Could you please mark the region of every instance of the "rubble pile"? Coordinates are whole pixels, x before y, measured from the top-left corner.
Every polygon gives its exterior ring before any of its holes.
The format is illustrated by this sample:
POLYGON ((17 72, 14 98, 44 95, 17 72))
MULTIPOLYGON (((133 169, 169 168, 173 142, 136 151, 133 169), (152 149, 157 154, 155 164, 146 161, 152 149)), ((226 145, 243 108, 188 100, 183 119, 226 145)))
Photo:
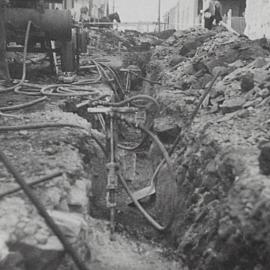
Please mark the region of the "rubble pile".
POLYGON ((145 33, 141 33, 137 31, 130 30, 120 31, 108 29, 104 28, 105 29, 97 29, 91 28, 93 29, 87 30, 89 37, 91 45, 107 52, 114 52, 120 50, 124 52, 129 51, 146 51, 152 48, 152 46, 162 43, 162 40, 156 36, 145 33))
MULTIPOLYGON (((163 86, 147 86, 146 91, 155 94, 162 106, 161 117, 156 122, 156 130, 168 125, 168 117, 172 127, 176 125, 181 128, 187 123, 199 99, 206 90, 215 75, 220 74, 212 90, 205 100, 191 128, 184 137, 174 158, 174 162, 178 176, 178 197, 177 214, 171 232, 173 241, 180 254, 184 254, 185 261, 191 269, 209 270, 213 269, 251 269, 269 269, 269 238, 270 234, 268 206, 269 196, 269 148, 270 56, 267 40, 250 41, 245 37, 240 37, 223 29, 209 31, 202 29, 192 29, 188 31, 177 32, 160 46, 156 48, 149 66, 148 78, 161 81, 163 86)), ((165 174, 158 181, 169 194, 171 186, 165 174)), ((170 203, 168 199, 158 204, 170 203)))

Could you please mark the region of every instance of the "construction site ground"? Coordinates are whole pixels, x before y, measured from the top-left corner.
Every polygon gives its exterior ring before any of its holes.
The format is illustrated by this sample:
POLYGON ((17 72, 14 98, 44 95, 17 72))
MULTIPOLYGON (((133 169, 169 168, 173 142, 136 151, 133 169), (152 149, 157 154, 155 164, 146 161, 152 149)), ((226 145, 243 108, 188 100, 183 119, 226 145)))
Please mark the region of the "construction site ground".
MULTIPOLYGON (((136 89, 128 95, 147 94, 156 98, 160 105, 159 115, 155 118, 153 130, 168 150, 182 129, 182 138, 171 158, 177 181, 173 180, 166 166, 161 169, 158 179, 156 196, 146 200, 143 205, 159 223, 166 223, 173 216, 172 225, 164 232, 159 232, 151 227, 136 208, 127 204, 128 197, 120 183, 117 194, 116 241, 110 241, 109 226, 109 214, 106 205, 107 158, 91 135, 95 135, 101 142, 105 143, 104 133, 95 129, 95 122, 90 122, 86 112, 74 110, 74 106, 83 100, 77 97, 67 98, 48 97, 45 101, 25 109, 1 112, 1 108, 30 101, 33 97, 8 91, 0 94, 0 147, 28 183, 41 177, 60 171, 62 175, 52 180, 34 187, 34 191, 90 269, 179 270, 268 270, 270 266, 269 191, 269 171, 270 61, 270 48, 267 40, 250 41, 246 37, 234 35, 221 27, 212 31, 196 28, 170 34, 166 39, 134 34, 132 43, 130 35, 122 36, 101 33, 99 48, 91 49, 91 55, 82 56, 81 61, 90 57, 104 61, 119 71, 131 65, 137 65, 148 82, 133 78, 132 84, 136 89), (29 130, 2 131, 3 127, 30 125, 44 123, 59 123, 73 125, 75 127, 58 127, 29 130), (217 78, 212 90, 207 96, 190 127, 185 128, 197 104, 215 77, 217 78), (139 51, 135 45, 147 41, 151 46, 150 50, 139 51), (114 48, 109 37, 117 43, 121 39, 122 48, 114 48)), ((63 248, 22 191, 0 199, 0 269, 16 270, 75 269, 69 256, 63 257, 63 248)), ((128 182, 130 189, 135 190, 148 186, 153 171, 163 156, 154 146, 149 144, 139 152, 118 151, 121 166, 126 168, 122 174, 131 176, 128 182)), ((50 74, 48 66, 43 67, 43 63, 35 64, 28 64, 27 80, 32 83, 44 85, 56 83, 57 78, 50 74)), ((2 194, 18 185, 0 162, 0 188, 2 194)), ((113 94, 107 84, 101 83, 95 86, 103 93, 113 94)), ((21 64, 17 64, 11 75, 20 77, 21 64)), ((95 77, 97 74, 80 73, 79 79, 95 77)), ((129 140, 135 134, 128 134, 129 140)))

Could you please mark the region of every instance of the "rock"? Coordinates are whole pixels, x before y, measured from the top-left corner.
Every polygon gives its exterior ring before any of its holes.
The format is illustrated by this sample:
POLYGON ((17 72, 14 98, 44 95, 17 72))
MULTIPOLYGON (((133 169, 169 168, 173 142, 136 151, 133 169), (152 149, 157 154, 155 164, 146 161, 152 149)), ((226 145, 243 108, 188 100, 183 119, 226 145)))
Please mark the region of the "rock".
POLYGON ((261 152, 259 158, 258 157, 259 165, 260 169, 262 173, 266 175, 270 175, 270 165, 269 167, 270 161, 270 142, 266 142, 268 143, 264 143, 261 147, 260 145, 261 152))
MULTIPOLYGON (((17 254, 21 254, 22 256, 21 261, 19 261, 20 264, 24 264, 25 265, 25 270, 57 270, 62 262, 64 253, 63 249, 60 250, 56 250, 52 248, 50 249, 44 249, 40 248, 37 246, 32 246, 27 244, 21 243, 17 243, 13 245, 12 244, 11 249, 16 251, 17 254)), ((20 270, 24 268, 19 268, 20 270)))
POLYGON ((184 65, 183 70, 185 74, 192 75, 195 73, 194 66, 193 64, 189 63, 188 63, 184 65))
POLYGON ((17 252, 11 252, 6 256, 5 260, 0 260, 0 269, 7 270, 29 270, 25 268, 25 265, 23 257, 21 253, 17 252))
POLYGON ((247 92, 252 89, 253 89, 255 85, 254 82, 254 74, 250 72, 247 72, 246 74, 242 76, 241 81, 241 87, 242 91, 247 92))
POLYGON ((224 76, 228 74, 228 68, 223 66, 217 66, 213 68, 212 73, 215 77, 218 73, 220 73, 220 76, 224 76))
POLYGON ((165 117, 155 119, 154 125, 154 129, 158 136, 161 141, 166 144, 166 143, 170 143, 174 141, 177 135, 179 134, 180 130, 179 126, 177 124, 174 119, 173 119, 169 116, 165 117))
POLYGON ((172 67, 177 65, 181 63, 186 60, 186 57, 180 56, 176 56, 174 57, 170 60, 169 65, 172 66, 172 67))
POLYGON ((253 67, 256 68, 261 68, 267 64, 267 62, 264 57, 258 57, 257 60, 256 58, 252 64, 253 67))
POLYGON ((3 232, 0 232, 0 262, 2 262, 7 256, 9 254, 9 250, 7 246, 8 238, 9 238, 8 235, 3 232))
POLYGON ((269 96, 270 94, 270 90, 266 88, 265 88, 260 91, 259 92, 259 96, 262 96, 260 97, 265 98, 269 96))
POLYGON ((225 101, 220 107, 222 110, 222 111, 224 114, 233 112, 241 109, 245 103, 245 99, 241 97, 237 97, 239 98, 234 98, 226 100, 225 101))
POLYGON ((199 45, 201 44, 200 41, 193 39, 195 40, 190 40, 184 43, 184 44, 179 51, 179 54, 183 56, 184 56, 188 55, 192 57, 193 56, 194 56, 196 50, 199 45))
POLYGON ((211 98, 215 98, 221 95, 224 95, 226 88, 226 86, 223 81, 218 81, 220 82, 217 82, 210 94, 211 98))
POLYGON ((71 188, 68 200, 68 204, 70 209, 74 212, 83 213, 87 213, 88 209, 88 204, 87 187, 87 183, 85 179, 85 181, 77 180, 76 182, 71 188))

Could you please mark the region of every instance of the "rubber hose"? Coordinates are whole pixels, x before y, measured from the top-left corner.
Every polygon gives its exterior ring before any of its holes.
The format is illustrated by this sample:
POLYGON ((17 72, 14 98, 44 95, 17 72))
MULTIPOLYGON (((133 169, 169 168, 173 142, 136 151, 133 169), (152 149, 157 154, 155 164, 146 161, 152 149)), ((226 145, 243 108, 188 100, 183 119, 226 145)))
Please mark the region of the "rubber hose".
POLYGON ((32 106, 44 101, 47 100, 47 97, 43 97, 38 99, 25 103, 12 106, 2 107, 0 108, 0 112, 11 111, 18 110, 32 106))
MULTIPOLYGON (((201 106, 203 102, 207 96, 211 91, 215 82, 220 75, 220 72, 218 72, 218 73, 214 78, 208 88, 203 95, 200 100, 192 114, 188 123, 185 128, 181 131, 180 132, 176 138, 171 149, 169 151, 169 156, 171 156, 179 143, 183 136, 183 133, 187 131, 191 126, 201 106)), ((154 175, 157 175, 163 164, 164 164, 165 160, 163 159, 158 166, 155 172, 154 171, 154 175)))
MULTIPOLYGON (((29 183, 27 183, 30 187, 46 182, 52 180, 57 177, 61 176, 64 174, 61 172, 57 172, 50 174, 46 176, 42 177, 39 179, 29 183)), ((0 200, 7 196, 11 195, 20 191, 21 191, 21 189, 20 187, 7 191, 0 194, 0 200)))
POLYGON ((40 96, 42 95, 40 91, 41 90, 41 86, 39 85, 30 84, 26 83, 24 83, 21 85, 16 87, 14 90, 15 93, 20 94, 32 96, 40 96), (23 88, 27 87, 27 90, 23 88))
POLYGON ((124 178, 119 174, 118 173, 118 177, 121 183, 129 196, 135 205, 146 219, 153 227, 159 231, 164 231, 168 228, 167 226, 163 226, 161 225, 152 218, 142 206, 139 202, 133 195, 126 182, 124 178))
POLYGON ((13 126, 0 126, 0 132, 18 131, 23 130, 31 130, 49 128, 66 128, 64 127, 77 128, 84 129, 82 126, 74 124, 56 123, 45 123, 43 124, 33 124, 29 125, 13 126))
POLYGON ((41 93, 46 96, 64 97, 79 96, 85 96, 96 95, 100 93, 98 91, 93 89, 89 90, 85 90, 80 89, 81 91, 81 92, 79 91, 77 92, 74 90, 67 89, 67 88, 63 91, 64 88, 60 88, 62 87, 66 87, 68 86, 64 84, 60 85, 54 84, 56 85, 51 85, 45 86, 41 89, 41 93), (53 92, 56 90, 58 92, 53 92))
POLYGON ((108 103, 109 106, 120 107, 128 104, 135 100, 147 100, 151 102, 156 105, 157 109, 159 110, 160 107, 158 103, 155 99, 150 96, 146 95, 138 95, 130 98, 117 103, 108 103))

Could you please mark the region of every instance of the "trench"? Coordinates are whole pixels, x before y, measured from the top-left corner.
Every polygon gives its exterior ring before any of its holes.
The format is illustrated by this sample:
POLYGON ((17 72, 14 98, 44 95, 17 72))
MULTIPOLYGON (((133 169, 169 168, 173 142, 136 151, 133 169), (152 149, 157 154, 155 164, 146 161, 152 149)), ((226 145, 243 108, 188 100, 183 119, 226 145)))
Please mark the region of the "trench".
MULTIPOLYGON (((131 190, 135 192, 147 187, 149 187, 151 179, 157 166, 162 159, 162 154, 156 145, 148 138, 140 148, 134 151, 130 151, 119 148, 116 153, 120 170, 127 182, 131 190)), ((173 241, 168 237, 169 232, 159 232, 152 227, 146 220, 131 201, 129 196, 120 183, 118 183, 117 198, 117 204, 116 231, 125 232, 135 239, 143 239, 161 243, 169 248, 173 247, 173 241)), ((109 152, 101 158, 95 152, 87 140, 81 140, 79 146, 79 151, 83 157, 84 167, 85 171, 91 176, 92 182, 92 194, 89 200, 89 213, 93 218, 109 220, 109 212, 106 206, 106 192, 107 172, 106 165, 108 161, 109 152)), ((175 198, 171 199, 167 206, 159 205, 162 200, 160 197, 157 207, 156 202, 156 197, 159 196, 168 198, 172 196, 172 193, 164 194, 163 186, 156 194, 148 196, 147 194, 141 201, 144 208, 161 224, 166 224, 167 220, 170 219, 171 207, 175 198)), ((60 105, 61 110, 77 114, 80 117, 87 120, 95 128, 99 128, 96 131, 102 144, 104 149, 108 149, 106 146, 106 139, 103 133, 99 133, 101 128, 99 120, 89 114, 86 109, 76 109, 75 105, 79 101, 69 100, 60 105)), ((116 127, 117 139, 119 143, 139 144, 145 134, 138 129, 128 127, 121 122, 117 122, 116 127)), ((125 66, 132 64, 139 66, 144 76, 147 76, 147 67, 151 58, 151 52, 137 53, 128 53, 123 61, 125 66)), ((174 129, 169 129, 158 133, 158 137, 168 150, 178 134, 179 128, 174 129)), ((136 90, 130 93, 130 96, 143 95, 148 92, 142 79, 134 77, 131 83, 131 87, 136 90)), ((169 176, 166 185, 173 181, 169 176)), ((169 173, 165 167, 163 173, 169 173)), ((100 147, 96 145, 100 151, 100 147)), ((146 113, 151 114, 151 111, 146 113)))
MULTIPOLYGON (((43 203, 62 221, 61 226, 67 231, 80 255, 90 269, 142 269, 203 270, 268 269, 267 235, 269 226, 268 199, 269 178, 260 171, 258 159, 267 158, 267 146, 263 157, 256 145, 258 140, 266 135, 261 124, 269 125, 269 112, 268 103, 258 106, 248 103, 255 110, 232 104, 226 104, 225 84, 229 86, 230 97, 257 98, 255 102, 262 102, 262 98, 255 95, 249 96, 239 90, 239 72, 245 74, 249 71, 268 74, 269 66, 261 68, 265 60, 254 60, 255 54, 259 57, 270 55, 261 45, 231 35, 223 30, 216 33, 199 29, 174 34, 165 45, 157 48, 153 54, 128 53, 127 64, 139 64, 147 81, 134 79, 133 86, 136 90, 129 95, 148 94, 156 97, 161 106, 160 115, 155 116, 154 131, 168 151, 178 134, 183 135, 171 158, 173 169, 178 182, 173 182, 167 167, 163 166, 157 177, 156 194, 142 201, 142 205, 159 223, 164 224, 173 218, 169 228, 163 232, 156 231, 133 205, 128 205, 129 198, 121 185, 117 187, 117 203, 115 237, 117 241, 110 241, 109 211, 106 206, 107 158, 93 138, 77 129, 69 129, 1 134, 0 144, 14 161, 27 179, 59 167, 65 171, 64 177, 55 179, 52 183, 35 189, 43 203), (206 103, 200 109, 189 129, 184 130, 200 100, 207 91, 207 85, 215 76, 209 74, 209 68, 220 70, 224 72, 206 103), (232 63, 239 65, 239 58, 244 59, 247 68, 220 66, 224 64, 224 52, 229 53, 232 63), (217 54, 213 60, 213 54, 205 52, 205 48, 212 47, 213 39, 217 47, 217 54), (195 52, 204 55, 206 59, 203 64, 192 58, 195 52), (178 44, 183 54, 187 53, 189 57, 179 57, 178 44), (148 83, 162 80, 162 85, 148 83), (170 68, 177 63, 178 71, 170 68), (214 101, 217 106, 212 112, 214 101)), ((53 251, 53 260, 38 244, 57 243, 23 195, 19 194, 14 198, 8 198, 0 204, 0 225, 16 229, 11 232, 11 247, 20 262, 20 256, 29 259, 26 270, 53 269, 72 269, 70 259, 61 260, 64 254, 53 251), (27 248, 39 247, 33 261, 24 245, 18 245, 26 234, 27 248), (38 258, 44 257, 45 268, 38 258)), ((63 100, 51 99, 46 103, 23 111, 23 119, 0 120, 4 124, 16 124, 51 120, 55 122, 65 119, 70 123, 79 123, 88 128, 92 123, 92 131, 104 147, 106 141, 99 122, 84 110, 73 109, 81 101, 78 97, 63 100)), ((152 143, 148 141, 137 152, 117 151, 121 171, 132 191, 148 186, 152 175, 162 156, 152 143)), ((140 132, 121 123, 117 127, 118 143, 139 141, 140 132)), ((3 186, 13 186, 10 176, 1 168, 3 186)), ((18 97, 11 94, 0 100, 1 105, 17 101, 18 97)), ((268 84, 266 79, 255 83, 261 88, 268 84)), ((257 75, 259 80, 265 79, 257 75)))

